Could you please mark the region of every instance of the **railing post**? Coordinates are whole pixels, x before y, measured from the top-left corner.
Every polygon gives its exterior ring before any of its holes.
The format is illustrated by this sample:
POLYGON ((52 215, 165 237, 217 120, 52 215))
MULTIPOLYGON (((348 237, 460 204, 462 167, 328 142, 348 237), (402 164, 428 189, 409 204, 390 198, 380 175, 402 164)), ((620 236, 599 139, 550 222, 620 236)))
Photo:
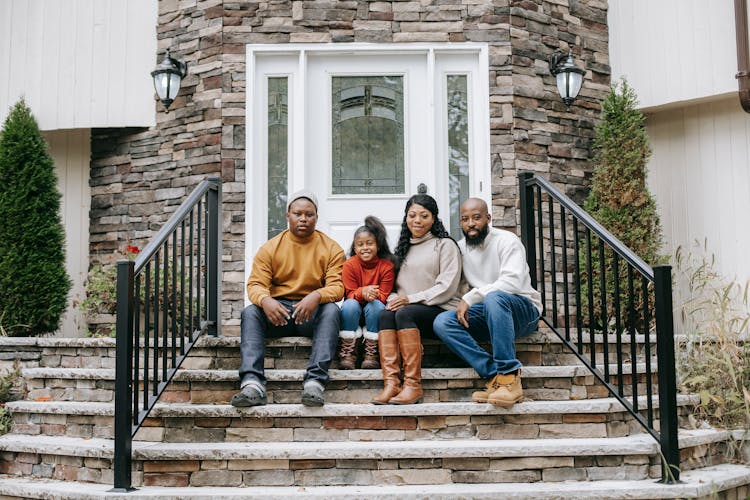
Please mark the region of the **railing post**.
POLYGON ((116 317, 116 378, 115 382, 114 435, 114 488, 110 491, 121 492, 132 491, 131 480, 132 434, 132 366, 133 342, 134 262, 129 260, 118 260, 117 265, 117 279, 116 290, 117 294, 116 317))
POLYGON ((207 195, 208 214, 207 227, 208 249, 206 257, 207 261, 207 279, 206 284, 208 297, 207 318, 210 323, 208 333, 214 336, 219 336, 221 329, 221 303, 221 271, 220 267, 221 259, 221 179, 217 177, 207 179, 217 186, 208 190, 207 195))
POLYGON ((657 345, 659 396, 660 426, 660 444, 664 462, 661 483, 674 483, 679 481, 680 475, 680 457, 678 443, 678 425, 676 395, 676 378, 672 294, 672 286, 671 265, 658 265, 653 267, 654 277, 655 311, 657 345))
POLYGON ((532 172, 522 172, 518 174, 519 188, 521 239, 526 249, 527 261, 529 268, 532 287, 537 288, 536 245, 535 232, 533 188, 530 183, 534 176, 532 172))

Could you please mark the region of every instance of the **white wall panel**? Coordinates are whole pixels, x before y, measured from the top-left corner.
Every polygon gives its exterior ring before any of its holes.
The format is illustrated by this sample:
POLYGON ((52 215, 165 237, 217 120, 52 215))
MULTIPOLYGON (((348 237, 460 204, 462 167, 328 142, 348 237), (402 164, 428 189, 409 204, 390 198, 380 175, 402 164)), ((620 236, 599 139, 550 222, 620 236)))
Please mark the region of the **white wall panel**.
POLYGON ((642 108, 648 108, 736 93, 738 87, 734 76, 737 72, 733 1, 727 0, 717 1, 701 0, 610 0, 608 14, 610 37, 609 47, 613 81, 624 75, 636 91, 642 108))
POLYGON ((90 151, 90 129, 85 129, 46 132, 45 136, 49 145, 49 151, 54 161, 59 189, 62 195, 61 210, 61 217, 65 232, 66 269, 73 284, 69 297, 68 308, 64 316, 60 331, 61 335, 67 337, 82 336, 85 332, 84 323, 78 308, 72 305, 80 303, 84 296, 84 282, 88 271, 89 259, 88 245, 89 241, 89 216, 90 202, 89 173, 90 151))
POLYGON ((150 74, 157 62, 156 24, 157 20, 157 0, 0 0, 0 121, 5 119, 9 108, 23 95, 43 130, 103 127, 146 126, 155 125, 154 91, 150 74))
POLYGON ((750 115, 743 112, 732 98, 648 114, 647 125, 653 151, 649 166, 649 185, 657 201, 666 243, 666 251, 673 254, 678 246, 688 249, 693 248, 693 242, 707 240, 709 251, 716 256, 718 269, 728 278, 736 278, 742 281, 750 279, 750 261, 747 257, 750 246, 750 232, 747 227, 750 209, 750 115))

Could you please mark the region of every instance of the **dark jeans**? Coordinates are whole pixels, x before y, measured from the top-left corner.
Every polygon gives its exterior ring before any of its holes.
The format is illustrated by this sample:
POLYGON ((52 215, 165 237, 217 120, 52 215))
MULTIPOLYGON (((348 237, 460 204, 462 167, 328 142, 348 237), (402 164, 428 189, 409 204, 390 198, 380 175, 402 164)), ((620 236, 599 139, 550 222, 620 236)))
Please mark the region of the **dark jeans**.
POLYGON ((395 311, 384 310, 380 314, 380 330, 395 329, 419 328, 421 336, 434 338, 433 327, 433 320, 445 310, 438 306, 430 306, 416 303, 407 305, 395 311))
MULTIPOLYGON (((336 350, 340 327, 340 310, 335 303, 319 304, 311 320, 298 326, 291 317, 286 325, 276 326, 269 322, 262 308, 252 305, 245 308, 241 316, 241 363, 239 373, 241 381, 254 380, 265 385, 266 379, 264 375, 264 359, 265 337, 301 336, 312 337, 312 351, 304 380, 314 380, 325 386, 328 380, 328 370, 336 350)), ((284 299, 277 299, 291 314, 297 302, 284 299)))

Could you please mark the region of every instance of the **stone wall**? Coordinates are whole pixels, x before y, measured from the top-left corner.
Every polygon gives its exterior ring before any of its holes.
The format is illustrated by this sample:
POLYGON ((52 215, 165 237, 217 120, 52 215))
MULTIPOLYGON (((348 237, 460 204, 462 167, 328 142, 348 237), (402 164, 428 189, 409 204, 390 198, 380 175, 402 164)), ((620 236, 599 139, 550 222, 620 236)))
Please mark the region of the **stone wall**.
POLYGON ((244 290, 245 90, 245 45, 249 43, 346 42, 488 42, 493 214, 497 226, 516 229, 517 171, 530 170, 548 176, 581 202, 584 183, 590 170, 588 162, 593 128, 599 113, 599 102, 608 91, 609 75, 605 0, 493 0, 347 1, 342 0, 233 2, 226 0, 160 0, 157 32, 160 55, 167 48, 188 62, 189 72, 169 114, 157 103, 157 126, 150 129, 101 129, 92 131, 91 183, 92 187, 91 232, 92 263, 111 261, 118 250, 129 244, 143 245, 198 182, 207 176, 220 175, 223 181, 223 301, 224 335, 237 335, 244 290), (560 101, 546 59, 552 51, 570 49, 587 71, 581 94, 569 111, 560 101))

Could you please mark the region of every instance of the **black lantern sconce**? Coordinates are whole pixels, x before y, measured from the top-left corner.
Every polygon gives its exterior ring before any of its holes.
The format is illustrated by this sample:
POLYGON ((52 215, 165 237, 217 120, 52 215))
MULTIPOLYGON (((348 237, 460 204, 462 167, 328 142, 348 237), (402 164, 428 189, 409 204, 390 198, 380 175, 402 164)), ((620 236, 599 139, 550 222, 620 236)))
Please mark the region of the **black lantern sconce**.
POLYGON ((172 58, 167 48, 164 58, 157 68, 151 72, 156 92, 166 111, 168 113, 170 106, 178 94, 182 79, 187 75, 187 64, 183 60, 172 58))
POLYGON ((577 68, 571 51, 566 56, 563 52, 555 51, 549 58, 550 73, 556 77, 556 85, 563 102, 568 109, 577 96, 582 86, 585 70, 577 68))

